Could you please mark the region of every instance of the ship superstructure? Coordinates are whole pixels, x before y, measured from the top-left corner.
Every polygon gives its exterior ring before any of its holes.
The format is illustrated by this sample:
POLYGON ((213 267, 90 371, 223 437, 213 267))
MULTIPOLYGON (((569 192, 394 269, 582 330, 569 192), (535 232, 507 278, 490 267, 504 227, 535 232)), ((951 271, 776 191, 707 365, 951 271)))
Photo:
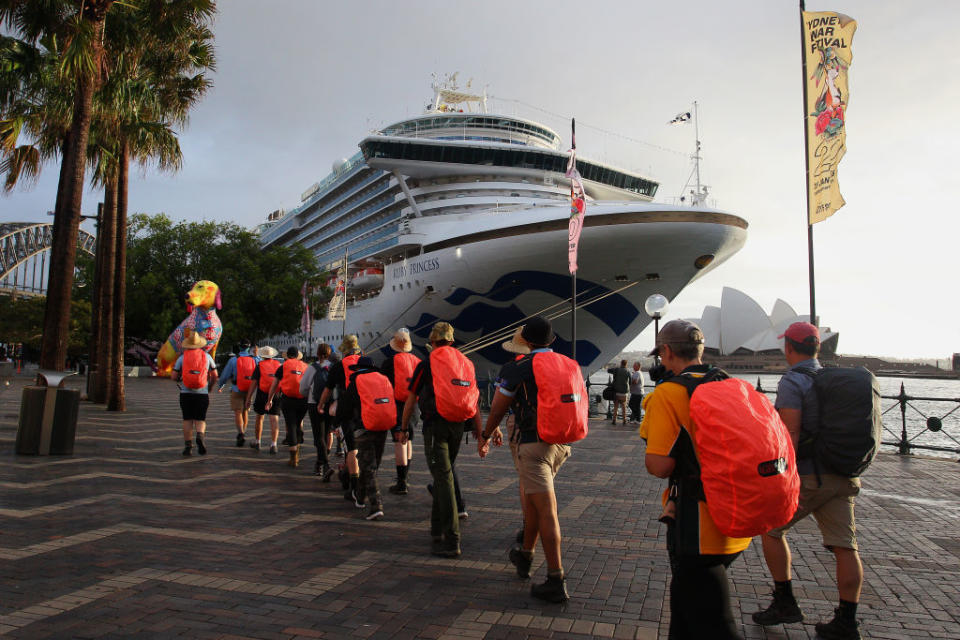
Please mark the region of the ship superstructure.
MULTIPOLYGON (((400 121, 362 139, 359 153, 335 164, 332 174, 303 193, 300 204, 289 212, 275 212, 260 233, 263 246, 299 243, 315 253, 320 270, 332 270, 346 254, 349 258, 347 321, 314 320, 312 340, 337 343, 343 333, 357 333, 368 350, 383 347, 396 327, 410 326, 416 346, 421 348, 433 322, 441 318, 454 324, 459 343, 480 348, 472 353, 482 375, 495 369, 508 357, 497 342, 483 345, 484 336, 496 336, 534 313, 560 314, 571 287, 566 267, 566 239, 570 186, 565 174, 568 157, 556 132, 536 121, 486 112, 486 97, 435 84, 435 96, 425 115, 400 121)), ((588 159, 577 158, 588 202, 580 253, 577 358, 586 369, 599 367, 631 340, 650 320, 641 312, 644 298, 655 291, 673 298, 688 282, 733 254, 745 241, 746 222, 736 216, 704 207, 680 208, 652 203, 658 184, 640 175, 588 159)), ((557 319, 557 350, 569 349, 569 324, 557 319)), ((290 341, 304 341, 305 336, 289 336, 290 341)))

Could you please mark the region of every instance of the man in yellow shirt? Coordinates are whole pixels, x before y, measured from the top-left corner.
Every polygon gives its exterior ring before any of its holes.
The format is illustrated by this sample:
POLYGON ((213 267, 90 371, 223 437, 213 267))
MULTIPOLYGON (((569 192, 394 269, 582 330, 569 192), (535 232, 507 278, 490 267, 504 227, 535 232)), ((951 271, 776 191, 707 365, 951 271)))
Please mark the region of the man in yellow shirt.
POLYGON ((726 569, 750 543, 750 538, 731 538, 720 533, 709 513, 703 494, 699 464, 694 445, 696 429, 689 416, 689 394, 685 386, 669 379, 682 375, 696 379, 704 376, 711 367, 702 363, 705 336, 696 324, 683 320, 673 320, 663 326, 656 338, 656 347, 650 355, 659 356, 667 372, 665 378, 644 401, 644 416, 639 433, 646 441, 645 465, 648 472, 658 477, 671 479, 664 496, 667 543, 672 573, 670 589, 671 616, 669 640, 709 638, 719 640, 741 638, 730 608, 728 583, 726 569))

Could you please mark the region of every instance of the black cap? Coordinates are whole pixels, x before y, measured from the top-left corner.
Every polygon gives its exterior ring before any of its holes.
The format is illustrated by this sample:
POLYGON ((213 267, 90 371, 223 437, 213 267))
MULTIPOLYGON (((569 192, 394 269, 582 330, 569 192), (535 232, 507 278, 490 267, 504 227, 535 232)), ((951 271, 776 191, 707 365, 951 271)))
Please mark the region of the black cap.
POLYGON ((549 345, 554 341, 555 337, 551 323, 548 319, 542 316, 534 316, 527 321, 521 332, 521 337, 533 347, 544 347, 549 345))
POLYGON ((361 356, 356 363, 350 366, 350 369, 354 371, 361 369, 372 369, 376 367, 371 357, 367 356, 361 356))

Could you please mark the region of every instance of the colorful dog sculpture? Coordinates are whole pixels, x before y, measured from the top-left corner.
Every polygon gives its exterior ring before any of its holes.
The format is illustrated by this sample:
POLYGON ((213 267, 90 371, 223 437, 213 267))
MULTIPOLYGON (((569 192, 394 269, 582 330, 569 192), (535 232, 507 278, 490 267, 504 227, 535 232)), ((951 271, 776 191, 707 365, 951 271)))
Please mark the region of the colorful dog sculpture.
POLYGON ((208 280, 202 280, 195 283, 185 297, 189 314, 171 334, 161 348, 157 356, 158 376, 170 377, 173 366, 183 350, 181 344, 186 336, 186 330, 193 330, 207 340, 205 351, 215 358, 217 346, 222 333, 222 324, 215 310, 221 309, 221 295, 218 285, 208 280))

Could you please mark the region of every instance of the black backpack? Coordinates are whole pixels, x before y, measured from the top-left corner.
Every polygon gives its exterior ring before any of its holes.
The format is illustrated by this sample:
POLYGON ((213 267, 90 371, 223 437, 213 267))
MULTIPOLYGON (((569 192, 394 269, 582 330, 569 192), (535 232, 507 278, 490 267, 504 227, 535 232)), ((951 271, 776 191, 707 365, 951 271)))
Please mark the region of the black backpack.
POLYGON ((319 402, 321 396, 329 376, 329 368, 323 368, 319 362, 315 362, 311 365, 315 368, 315 374, 312 383, 312 396, 315 402, 319 402))
POLYGON ((812 378, 819 409, 816 432, 801 432, 797 458, 812 458, 820 470, 847 477, 859 477, 876 457, 882 437, 881 397, 877 378, 864 367, 848 368, 832 368, 800 370, 812 378))

